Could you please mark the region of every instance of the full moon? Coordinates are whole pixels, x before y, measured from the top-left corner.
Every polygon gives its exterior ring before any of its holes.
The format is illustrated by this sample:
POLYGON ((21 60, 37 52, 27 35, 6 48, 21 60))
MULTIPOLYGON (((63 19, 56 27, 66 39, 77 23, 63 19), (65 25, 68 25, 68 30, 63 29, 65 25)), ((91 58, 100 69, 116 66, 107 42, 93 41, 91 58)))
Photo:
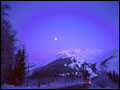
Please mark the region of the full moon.
POLYGON ((55 37, 54 40, 57 40, 57 37, 55 37))

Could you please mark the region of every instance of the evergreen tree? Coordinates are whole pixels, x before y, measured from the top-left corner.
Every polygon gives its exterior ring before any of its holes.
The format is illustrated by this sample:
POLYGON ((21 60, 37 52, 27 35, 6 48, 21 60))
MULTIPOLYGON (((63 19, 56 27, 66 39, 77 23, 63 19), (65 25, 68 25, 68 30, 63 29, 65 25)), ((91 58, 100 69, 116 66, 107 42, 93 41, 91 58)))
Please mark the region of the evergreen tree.
POLYGON ((9 81, 11 80, 9 79, 13 77, 11 76, 12 74, 11 72, 13 67, 14 57, 14 52, 16 48, 15 45, 16 40, 15 35, 16 37, 16 31, 14 30, 12 30, 12 26, 11 26, 9 21, 8 20, 6 16, 8 16, 8 13, 7 15, 6 10, 10 9, 9 5, 5 4, 1 4, 1 82, 4 83, 10 83, 9 81))
POLYGON ((108 77, 111 79, 112 78, 112 74, 111 71, 107 73, 108 77))
POLYGON ((113 74, 112 79, 114 83, 115 80, 115 71, 113 69, 113 74))
POLYGON ((19 62, 20 68, 20 74, 21 72, 20 77, 20 83, 24 82, 25 72, 25 66, 26 54, 24 46, 21 54, 21 57, 19 62))
POLYGON ((14 70, 13 70, 15 78, 15 85, 20 85, 24 82, 25 72, 25 61, 26 57, 25 53, 25 49, 24 46, 21 52, 21 49, 19 49, 16 55, 15 62, 14 70))
POLYGON ((15 79, 14 77, 15 81, 14 85, 19 85, 19 78, 21 73, 20 72, 19 64, 21 56, 21 50, 19 49, 16 55, 15 60, 14 70, 13 71, 14 75, 15 79))
POLYGON ((119 83, 119 76, 116 72, 116 83, 119 83))

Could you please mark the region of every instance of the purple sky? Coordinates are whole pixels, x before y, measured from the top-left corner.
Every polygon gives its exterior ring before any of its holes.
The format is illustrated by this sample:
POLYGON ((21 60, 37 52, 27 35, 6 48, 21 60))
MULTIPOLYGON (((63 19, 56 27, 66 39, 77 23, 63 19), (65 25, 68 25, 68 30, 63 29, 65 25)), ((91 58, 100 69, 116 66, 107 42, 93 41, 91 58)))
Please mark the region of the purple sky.
POLYGON ((12 8, 9 12, 10 17, 9 19, 14 29, 18 30, 18 38, 25 44, 30 60, 36 63, 45 62, 43 61, 47 60, 59 51, 72 48, 88 48, 105 49, 105 50, 120 46, 119 45, 119 2, 117 1, 93 1, 95 2, 89 1, 91 2, 85 1, 78 1, 80 2, 74 1, 69 1, 71 2, 63 1, 64 2, 60 1, 53 2, 55 1, 41 1, 33 1, 7 1, 7 2, 11 7, 12 8), (53 40, 56 36, 57 40, 53 40))

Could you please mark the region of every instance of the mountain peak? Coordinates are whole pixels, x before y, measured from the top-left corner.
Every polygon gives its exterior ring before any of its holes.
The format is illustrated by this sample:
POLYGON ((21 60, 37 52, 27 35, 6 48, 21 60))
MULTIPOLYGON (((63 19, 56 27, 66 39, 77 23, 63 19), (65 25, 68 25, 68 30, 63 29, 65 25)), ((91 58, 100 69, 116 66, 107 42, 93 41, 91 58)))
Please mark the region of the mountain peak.
POLYGON ((59 59, 59 56, 64 58, 67 57, 74 57, 78 60, 79 60, 83 59, 84 61, 84 59, 91 62, 92 61, 97 58, 99 58, 97 57, 106 52, 105 50, 95 49, 96 48, 92 49, 92 48, 81 49, 77 48, 79 49, 75 48, 73 49, 72 49, 60 51, 57 53, 58 55, 57 59, 58 57, 59 59))

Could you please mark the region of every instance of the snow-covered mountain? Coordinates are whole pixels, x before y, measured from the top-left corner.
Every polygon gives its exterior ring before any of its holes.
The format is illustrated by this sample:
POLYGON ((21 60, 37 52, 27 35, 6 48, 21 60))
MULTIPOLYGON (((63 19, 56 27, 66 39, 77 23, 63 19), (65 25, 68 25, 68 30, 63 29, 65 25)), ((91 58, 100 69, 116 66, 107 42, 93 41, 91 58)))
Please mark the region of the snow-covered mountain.
POLYGON ((41 67, 40 66, 40 70, 42 73, 44 69, 47 72, 52 72, 52 70, 55 74, 54 70, 55 71, 62 75, 64 73, 69 73, 71 72, 67 72, 65 71, 70 71, 76 73, 74 72, 78 73, 79 69, 84 65, 84 68, 88 71, 92 78, 93 77, 97 76, 93 71, 91 67, 92 64, 96 64, 96 67, 97 71, 100 71, 102 67, 102 71, 104 68, 104 70, 110 72, 108 71, 113 71, 113 70, 119 74, 119 49, 114 49, 107 51, 95 49, 90 49, 86 48, 88 49, 75 49, 65 50, 58 52, 56 56, 52 58, 52 60, 47 63, 41 67), (87 63, 86 64, 86 65, 83 64, 87 63))
POLYGON ((70 59, 74 58, 78 61, 76 62, 82 61, 86 61, 88 63, 95 63, 97 64, 96 67, 98 70, 101 70, 101 65, 103 70, 104 68, 104 70, 110 72, 108 71, 113 71, 113 70, 117 73, 119 74, 119 48, 115 48, 107 51, 103 50, 93 49, 85 48, 87 49, 77 49, 65 50, 58 52, 58 55, 63 58, 68 57, 73 57, 70 59))
POLYGON ((81 60, 82 59, 88 62, 88 63, 91 62, 89 63, 93 63, 97 62, 97 57, 98 59, 101 55, 102 57, 102 54, 106 53, 108 51, 97 49, 88 48, 84 49, 80 49, 74 48, 76 49, 63 50, 58 52, 52 57, 44 63, 42 63, 42 66, 44 66, 57 59, 63 57, 61 58, 69 57, 73 57, 74 56, 77 60, 81 60))
POLYGON ((88 76, 90 80, 91 79, 97 76, 96 71, 95 73, 95 69, 92 64, 89 64, 83 60, 76 60, 75 57, 66 57, 64 58, 60 58, 52 62, 47 65, 42 67, 37 71, 33 73, 31 77, 32 79, 39 78, 45 79, 48 78, 53 78, 54 76, 54 79, 59 78, 61 77, 66 78, 66 77, 70 79, 77 78, 87 80, 88 76))

